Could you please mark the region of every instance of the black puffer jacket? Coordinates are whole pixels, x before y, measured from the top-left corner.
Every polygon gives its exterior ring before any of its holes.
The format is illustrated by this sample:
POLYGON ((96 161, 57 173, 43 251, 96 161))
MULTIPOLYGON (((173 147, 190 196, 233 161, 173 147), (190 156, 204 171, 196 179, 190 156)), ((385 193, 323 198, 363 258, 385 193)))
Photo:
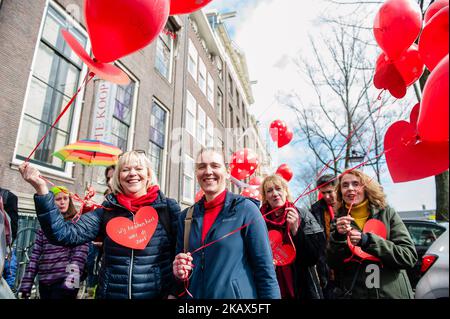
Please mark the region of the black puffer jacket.
POLYGON ((119 205, 114 195, 109 194, 102 206, 110 209, 99 208, 91 212, 82 215, 77 223, 65 222, 54 203, 54 197, 51 192, 46 195, 35 195, 35 202, 38 219, 45 234, 50 241, 55 244, 70 246, 76 246, 94 240, 99 234, 103 239, 103 256, 99 278, 99 286, 97 290, 97 297, 109 299, 139 299, 162 298, 175 291, 175 282, 172 272, 172 263, 174 259, 176 240, 175 235, 180 208, 175 200, 167 198, 160 191, 157 199, 150 205, 158 212, 159 218, 157 227, 151 239, 144 250, 138 250, 125 247, 113 242, 106 233, 106 224, 114 217, 125 217, 132 220, 132 213, 125 208, 119 205), (165 226, 163 220, 170 221, 165 226), (162 215, 169 214, 168 218, 162 215))

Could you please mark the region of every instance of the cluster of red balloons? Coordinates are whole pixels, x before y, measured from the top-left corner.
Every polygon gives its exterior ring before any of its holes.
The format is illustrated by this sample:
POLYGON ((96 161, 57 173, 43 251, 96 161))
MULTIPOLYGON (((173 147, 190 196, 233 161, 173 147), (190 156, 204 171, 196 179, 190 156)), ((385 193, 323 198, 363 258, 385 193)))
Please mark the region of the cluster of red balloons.
POLYGON ((257 154, 253 150, 246 148, 239 150, 232 154, 230 162, 230 174, 238 180, 242 180, 251 176, 255 172, 259 165, 259 160, 257 154))
POLYGON ((403 182, 415 180, 439 174, 448 169, 449 165, 449 49, 449 0, 439 0, 430 5, 425 14, 423 30, 421 13, 416 2, 412 0, 388 0, 381 8, 377 15, 375 22, 374 30, 377 41, 384 51, 379 58, 373 84, 378 88, 387 88, 393 96, 400 98, 406 94, 406 86, 412 84, 421 76, 424 64, 431 72, 425 84, 421 103, 415 105, 410 114, 410 122, 404 121, 399 121, 390 126, 385 135, 384 143, 387 165, 394 182, 403 182), (408 43, 415 40, 421 31, 418 46, 408 43))
POLYGON ((375 39, 383 51, 377 59, 374 81, 375 88, 386 89, 396 98, 404 98, 407 88, 418 80, 421 76, 425 65, 431 72, 448 52, 448 10, 449 0, 442 0, 434 2, 427 11, 424 20, 425 24, 422 30, 423 20, 421 10, 416 0, 387 0, 380 8, 375 18, 373 29, 375 39), (414 43, 420 33, 419 46, 414 43))
POLYGON ((129 78, 122 70, 109 63, 143 48, 152 42, 163 29, 170 15, 190 13, 200 9, 213 0, 85 0, 85 19, 94 57, 93 59, 86 53, 84 49, 68 31, 63 30, 63 36, 73 50, 88 66, 91 71, 101 78, 122 85, 129 83, 129 78))

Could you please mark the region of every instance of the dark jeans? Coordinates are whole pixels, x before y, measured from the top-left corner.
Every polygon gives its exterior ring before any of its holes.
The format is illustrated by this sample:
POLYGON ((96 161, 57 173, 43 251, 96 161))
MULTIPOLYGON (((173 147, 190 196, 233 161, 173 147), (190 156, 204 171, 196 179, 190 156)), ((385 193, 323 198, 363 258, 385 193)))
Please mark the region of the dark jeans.
POLYGON ((48 285, 44 284, 40 282, 39 285, 39 289, 40 299, 76 299, 77 295, 79 289, 67 289, 63 288, 64 280, 62 280, 55 283, 48 285))

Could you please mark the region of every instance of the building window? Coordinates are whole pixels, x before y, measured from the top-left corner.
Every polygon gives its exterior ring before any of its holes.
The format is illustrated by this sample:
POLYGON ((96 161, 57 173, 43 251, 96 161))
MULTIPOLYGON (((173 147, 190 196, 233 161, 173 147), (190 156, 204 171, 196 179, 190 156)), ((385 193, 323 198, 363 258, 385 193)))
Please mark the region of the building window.
MULTIPOLYGON (((41 39, 38 45, 35 62, 31 75, 31 79, 24 109, 23 121, 18 138, 18 145, 16 158, 23 160, 29 155, 38 142, 53 123, 75 93, 81 81, 80 77, 83 64, 67 45, 62 36, 61 31, 69 25, 69 20, 50 5, 45 18, 41 39)), ((32 162, 61 171, 65 171, 65 163, 51 154, 69 143, 75 107, 73 105, 30 158, 32 162)), ((88 38, 75 28, 71 28, 71 32, 84 48, 88 38)))
POLYGON ((206 97, 207 93, 206 88, 207 88, 207 84, 206 82, 207 78, 207 74, 206 67, 202 60, 200 58, 199 63, 199 69, 198 84, 201 90, 204 94, 206 97))
POLYGON ((167 112, 154 100, 152 104, 150 122, 150 128, 149 153, 149 158, 151 162, 153 172, 155 172, 158 181, 161 183, 163 176, 163 167, 164 151, 166 143, 167 112))
POLYGON ((197 139, 200 144, 204 146, 206 143, 206 115, 203 109, 199 105, 198 109, 197 120, 197 139))
POLYGON ((210 73, 208 73, 207 90, 207 98, 211 106, 214 108, 214 87, 215 85, 214 80, 210 73))
POLYGON ((194 137, 195 137, 195 131, 196 111, 196 105, 197 103, 195 99, 189 91, 187 91, 186 113, 186 120, 185 127, 188 132, 194 137))
POLYGON ((112 124, 112 143, 118 147, 123 151, 127 151, 128 145, 128 141, 129 131, 131 123, 131 119, 133 104, 135 87, 135 83, 132 81, 131 83, 125 86, 117 86, 117 90, 114 109, 112 124))
POLYGON ((209 147, 213 147, 214 145, 214 125, 212 120, 208 117, 207 118, 207 122, 206 139, 206 146, 209 147))
POLYGON ((192 203, 194 202, 194 198, 195 184, 194 179, 195 175, 194 160, 189 156, 185 154, 184 156, 183 167, 183 200, 192 203))
POLYGON ((158 38, 156 46, 155 68, 159 71, 159 73, 163 76, 171 83, 172 66, 173 60, 173 45, 174 39, 167 33, 161 32, 158 38))
POLYGON ((229 123, 228 123, 230 128, 234 127, 233 124, 233 109, 230 103, 229 106, 229 123))
POLYGON ((223 63, 222 59, 218 56, 216 58, 216 62, 218 73, 220 79, 223 80, 223 63))
POLYGON ((219 120, 223 123, 223 93, 218 88, 217 95, 217 116, 219 120))
POLYGON ((189 73, 190 73, 195 81, 197 81, 197 69, 198 57, 198 53, 192 41, 189 38, 189 46, 188 69, 189 73))
POLYGON ((228 75, 228 91, 232 98, 233 96, 233 91, 234 93, 233 85, 233 81, 231 75, 228 75))

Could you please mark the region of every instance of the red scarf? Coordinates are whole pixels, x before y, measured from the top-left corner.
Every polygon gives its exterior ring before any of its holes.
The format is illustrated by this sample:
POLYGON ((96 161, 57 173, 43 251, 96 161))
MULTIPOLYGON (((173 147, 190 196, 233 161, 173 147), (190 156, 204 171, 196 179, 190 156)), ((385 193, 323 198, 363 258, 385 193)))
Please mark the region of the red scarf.
POLYGON ((157 199, 158 195, 159 189, 158 185, 154 185, 149 187, 146 194, 140 197, 136 198, 130 197, 122 193, 118 193, 116 197, 120 205, 124 206, 126 208, 131 212, 136 213, 141 207, 150 205, 152 203, 157 199))
POLYGON ((205 212, 203 220, 202 235, 202 244, 205 239, 208 232, 212 226, 224 205, 227 191, 226 188, 222 193, 209 202, 205 198, 204 204, 205 212))
MULTIPOLYGON (((272 209, 267 203, 261 207, 261 212, 266 222, 269 231, 273 229, 281 231, 283 234, 283 244, 291 244, 291 241, 289 237, 289 230, 286 222, 287 212, 285 209, 289 207, 295 207, 291 202, 286 201, 285 205, 274 211, 268 214, 272 209), (274 214, 280 210, 284 211, 281 215, 277 216, 274 214)), ((293 270, 295 263, 281 267, 276 267, 276 271, 277 279, 279 284, 281 295, 283 299, 295 299, 294 280, 294 270, 293 270)))

